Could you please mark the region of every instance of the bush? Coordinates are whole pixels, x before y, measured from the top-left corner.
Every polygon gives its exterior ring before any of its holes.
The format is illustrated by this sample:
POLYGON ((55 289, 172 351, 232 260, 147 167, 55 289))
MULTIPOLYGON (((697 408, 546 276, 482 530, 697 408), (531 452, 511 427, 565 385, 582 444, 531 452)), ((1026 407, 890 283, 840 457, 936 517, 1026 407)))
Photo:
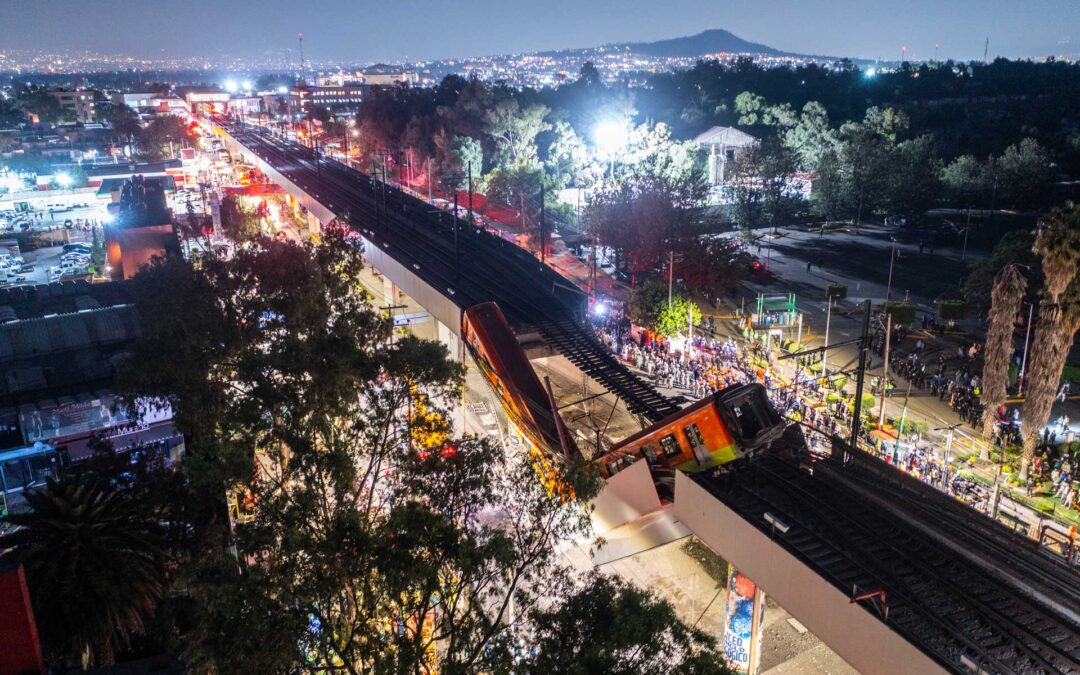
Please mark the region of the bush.
POLYGON ((862 409, 865 411, 870 409, 874 406, 875 400, 873 395, 864 393, 862 396, 862 409))
POLYGON ((847 297, 847 286, 835 283, 831 283, 826 287, 825 292, 826 298, 834 301, 841 300, 847 297))
POLYGON ((962 300, 939 300, 937 304, 939 318, 948 321, 954 321, 966 319, 969 307, 967 302, 962 300))
POLYGON ((1076 365, 1066 365, 1063 369, 1061 379, 1065 381, 1074 382, 1080 382, 1080 366, 1076 365))
POLYGON ((917 312, 915 304, 903 302, 887 302, 883 304, 883 310, 892 317, 892 321, 893 325, 911 323, 915 321, 917 312))

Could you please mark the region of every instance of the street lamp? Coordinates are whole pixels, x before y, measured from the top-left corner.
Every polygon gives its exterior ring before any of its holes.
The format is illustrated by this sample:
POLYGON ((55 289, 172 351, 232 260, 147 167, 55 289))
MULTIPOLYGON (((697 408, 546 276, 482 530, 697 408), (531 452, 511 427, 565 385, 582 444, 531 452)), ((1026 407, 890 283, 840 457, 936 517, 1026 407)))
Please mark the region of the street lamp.
POLYGON ((629 127, 625 121, 610 120, 601 123, 595 128, 593 134, 596 147, 600 156, 608 159, 610 163, 611 177, 614 178, 614 164, 616 156, 624 151, 629 141, 629 127))
POLYGON ((61 187, 65 188, 69 187, 72 183, 72 179, 69 174, 65 172, 61 172, 56 175, 56 181, 61 187))

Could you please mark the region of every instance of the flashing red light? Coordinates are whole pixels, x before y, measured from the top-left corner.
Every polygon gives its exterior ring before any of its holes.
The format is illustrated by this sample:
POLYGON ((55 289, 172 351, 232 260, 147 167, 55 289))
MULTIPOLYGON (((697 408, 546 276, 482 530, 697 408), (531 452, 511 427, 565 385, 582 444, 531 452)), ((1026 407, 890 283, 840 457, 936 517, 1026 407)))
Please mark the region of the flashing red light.
POLYGON ((421 461, 425 461, 430 457, 430 453, 426 450, 422 450, 418 452, 418 457, 421 461))
POLYGON ((457 449, 455 445, 451 444, 447 444, 442 448, 441 452, 442 458, 450 458, 454 457, 457 453, 457 449))
POLYGON ((753 267, 755 270, 759 270, 762 268, 762 264, 760 262, 756 261, 753 263, 753 267))

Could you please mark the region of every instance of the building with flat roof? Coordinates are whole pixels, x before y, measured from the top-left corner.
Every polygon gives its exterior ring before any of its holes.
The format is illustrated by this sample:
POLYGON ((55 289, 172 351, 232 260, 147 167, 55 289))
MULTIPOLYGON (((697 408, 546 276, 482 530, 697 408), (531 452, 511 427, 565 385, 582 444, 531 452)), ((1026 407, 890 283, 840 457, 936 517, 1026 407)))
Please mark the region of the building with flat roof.
POLYGON ((95 103, 95 92, 88 90, 56 90, 48 92, 50 96, 56 98, 62 108, 72 113, 77 121, 81 123, 93 122, 96 116, 95 103))
POLYGON ((150 445, 167 454, 182 451, 182 443, 171 423, 172 411, 141 406, 134 416, 110 391, 119 368, 128 357, 133 343, 140 334, 139 318, 125 284, 116 282, 100 284, 78 281, 0 290, 0 496, 5 501, 0 506, 10 508, 10 497, 55 475, 66 464, 92 455, 91 438, 98 434, 109 439, 116 451, 150 445))
POLYGON ((106 257, 113 279, 129 279, 156 257, 162 257, 179 252, 179 242, 173 224, 172 211, 167 207, 166 194, 169 184, 174 184, 171 177, 148 178, 140 175, 132 177, 121 186, 119 193, 110 209, 116 216, 105 228, 106 257))

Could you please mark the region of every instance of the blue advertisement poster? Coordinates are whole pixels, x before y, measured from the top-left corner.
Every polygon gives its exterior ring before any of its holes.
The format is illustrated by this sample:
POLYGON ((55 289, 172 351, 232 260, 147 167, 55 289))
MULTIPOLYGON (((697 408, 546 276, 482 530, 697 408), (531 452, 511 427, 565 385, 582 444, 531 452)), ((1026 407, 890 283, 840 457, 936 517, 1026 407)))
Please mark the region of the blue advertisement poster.
POLYGON ((725 617, 724 650, 730 666, 739 675, 755 675, 760 657, 761 637, 761 629, 764 611, 764 594, 750 578, 740 573, 729 565, 727 601, 725 617))

